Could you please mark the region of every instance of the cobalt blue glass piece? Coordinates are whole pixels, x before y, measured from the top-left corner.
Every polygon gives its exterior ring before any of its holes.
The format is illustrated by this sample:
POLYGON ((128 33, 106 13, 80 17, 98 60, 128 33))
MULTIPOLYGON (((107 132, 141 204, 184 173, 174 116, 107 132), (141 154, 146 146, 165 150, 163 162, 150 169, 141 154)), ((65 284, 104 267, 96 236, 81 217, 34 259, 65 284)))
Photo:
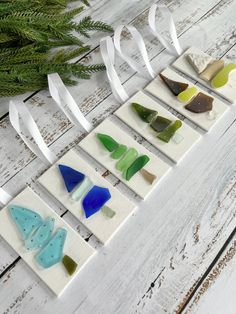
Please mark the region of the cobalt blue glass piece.
POLYGON ((47 244, 52 234, 54 227, 55 218, 47 218, 38 228, 26 241, 25 244, 26 249, 29 250, 35 250, 40 248, 47 244))
POLYGON ((15 223, 21 235, 23 240, 26 240, 34 230, 40 226, 43 222, 43 220, 39 214, 34 211, 31 210, 20 206, 14 205, 9 205, 8 207, 10 211, 11 216, 15 223))
POLYGON ((86 218, 87 218, 94 214, 102 208, 103 206, 111 197, 110 193, 108 188, 105 188, 94 185, 92 188, 87 194, 84 198, 82 202, 83 208, 84 209, 86 218))
POLYGON ((76 186, 82 182, 85 176, 84 174, 68 166, 62 165, 60 163, 59 168, 60 172, 62 176, 66 187, 68 192, 70 193, 76 186))
POLYGON ((36 259, 39 264, 40 265, 44 268, 48 268, 58 263, 62 260, 63 256, 63 249, 67 234, 67 230, 63 228, 59 228, 52 238, 51 239, 47 244, 47 245, 42 248, 40 252, 36 255, 36 259))

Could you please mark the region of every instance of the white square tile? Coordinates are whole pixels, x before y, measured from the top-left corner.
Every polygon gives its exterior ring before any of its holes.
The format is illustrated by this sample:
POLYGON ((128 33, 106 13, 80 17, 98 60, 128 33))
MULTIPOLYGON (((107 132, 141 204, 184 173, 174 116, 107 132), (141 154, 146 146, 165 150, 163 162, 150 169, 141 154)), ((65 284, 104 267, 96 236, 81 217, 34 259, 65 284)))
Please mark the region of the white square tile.
POLYGON ((138 143, 131 137, 125 132, 108 119, 106 119, 95 129, 82 140, 79 144, 84 150, 99 162, 125 184, 142 198, 146 198, 149 194, 160 181, 167 173, 170 168, 170 166, 163 161, 144 147, 138 143), (104 148, 100 142, 96 137, 96 133, 104 133, 114 138, 118 143, 126 145, 129 148, 134 148, 141 154, 145 154, 149 156, 150 160, 145 166, 145 169, 153 174, 157 177, 155 181, 151 184, 138 172, 128 181, 124 179, 121 172, 117 170, 115 166, 117 161, 111 158, 109 152, 104 148))
POLYGON ((191 47, 183 53, 172 65, 172 66, 194 79, 201 83, 203 85, 214 91, 216 93, 229 101, 229 102, 234 103, 236 100, 236 72, 235 70, 233 74, 231 74, 231 79, 233 82, 233 84, 226 84, 226 85, 222 87, 217 89, 213 88, 209 82, 207 82, 200 78, 198 74, 191 65, 188 61, 186 56, 190 53, 202 54, 201 50, 195 47, 191 47))
POLYGON ((41 268, 37 263, 35 257, 38 251, 27 251, 24 246, 24 243, 20 237, 17 227, 10 216, 7 206, 2 209, 0 213, 0 234, 12 247, 32 269, 40 278, 44 282, 48 285, 48 286, 56 295, 60 295, 82 268, 89 260, 94 255, 95 251, 90 245, 59 216, 38 196, 29 188, 26 188, 12 200, 9 204, 25 207, 34 211, 41 215, 43 219, 50 217, 55 219, 54 233, 59 228, 65 228, 67 231, 67 235, 64 247, 63 252, 71 257, 78 265, 75 273, 71 276, 68 275, 65 268, 61 262, 49 268, 45 269, 41 268))
POLYGON ((105 243, 113 237, 113 236, 135 209, 135 205, 124 196, 106 180, 100 175, 84 160, 74 151, 71 150, 64 155, 61 159, 41 176, 38 180, 50 193, 82 223, 103 243, 105 243), (59 164, 63 164, 83 173, 95 184, 109 189, 111 196, 110 200, 105 204, 115 211, 115 216, 111 218, 106 217, 101 211, 98 212, 86 219, 82 206, 82 199, 75 201, 71 198, 71 196, 66 190, 63 179, 59 171, 58 166, 59 164))
MULTIPOLYGON (((197 86, 198 91, 210 96, 214 98, 212 112, 216 114, 216 118, 212 119, 207 112, 203 113, 194 113, 184 108, 185 104, 181 103, 176 96, 174 96, 167 86, 159 76, 158 76, 144 89, 160 99, 168 105, 180 113, 185 116, 206 131, 209 131, 217 122, 229 108, 225 103, 209 94, 197 86)), ((165 76, 170 79, 181 82, 189 84, 189 88, 195 85, 189 81, 169 68, 164 69, 161 73, 165 76)))
POLYGON ((118 117, 131 127, 153 145, 165 154, 176 163, 182 159, 185 155, 202 136, 196 131, 189 126, 182 120, 182 127, 176 131, 175 136, 181 136, 182 140, 178 144, 172 139, 167 143, 164 142, 157 138, 157 133, 146 123, 140 119, 136 112, 132 109, 131 104, 133 102, 138 103, 142 105, 147 108, 157 111, 159 115, 174 121, 178 118, 167 110, 156 101, 151 98, 142 92, 138 92, 118 109, 115 113, 118 117))

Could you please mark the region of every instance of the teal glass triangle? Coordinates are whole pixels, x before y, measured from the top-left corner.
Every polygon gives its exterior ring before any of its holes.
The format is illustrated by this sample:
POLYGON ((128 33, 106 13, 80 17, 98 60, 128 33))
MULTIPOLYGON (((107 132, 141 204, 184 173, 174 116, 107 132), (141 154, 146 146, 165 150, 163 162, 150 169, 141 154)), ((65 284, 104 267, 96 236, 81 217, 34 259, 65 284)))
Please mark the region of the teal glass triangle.
POLYGON ((29 250, 35 250, 40 248, 47 244, 52 234, 54 227, 55 218, 47 218, 38 228, 26 241, 25 244, 26 249, 29 250))
POLYGON ((40 265, 44 268, 48 268, 58 263, 62 260, 63 256, 63 249, 67 234, 67 230, 63 228, 59 228, 52 238, 51 239, 41 251, 36 255, 36 259, 39 265, 40 265))
POLYGON ((43 223, 43 220, 39 214, 34 211, 31 210, 20 206, 14 205, 9 205, 8 207, 10 211, 10 214, 16 225, 20 233, 23 240, 27 240, 31 233, 43 223))

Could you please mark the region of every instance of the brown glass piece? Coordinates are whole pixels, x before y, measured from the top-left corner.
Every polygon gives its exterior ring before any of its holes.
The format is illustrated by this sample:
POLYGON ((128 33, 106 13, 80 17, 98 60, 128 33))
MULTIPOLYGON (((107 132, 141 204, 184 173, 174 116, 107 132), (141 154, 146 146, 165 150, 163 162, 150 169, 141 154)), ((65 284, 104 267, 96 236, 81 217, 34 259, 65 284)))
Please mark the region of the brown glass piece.
POLYGON ((215 99, 203 93, 199 92, 195 98, 189 103, 185 106, 186 109, 192 112, 197 113, 201 113, 209 111, 211 111, 213 106, 213 100, 215 99))
POLYGON ((186 89, 187 89, 188 85, 188 84, 172 80, 166 77, 162 74, 159 74, 159 75, 164 82, 168 87, 172 93, 176 96, 178 96, 178 94, 182 92, 186 89))
POLYGON ((156 176, 151 173, 143 168, 140 170, 140 172, 147 181, 151 184, 156 180, 156 176))

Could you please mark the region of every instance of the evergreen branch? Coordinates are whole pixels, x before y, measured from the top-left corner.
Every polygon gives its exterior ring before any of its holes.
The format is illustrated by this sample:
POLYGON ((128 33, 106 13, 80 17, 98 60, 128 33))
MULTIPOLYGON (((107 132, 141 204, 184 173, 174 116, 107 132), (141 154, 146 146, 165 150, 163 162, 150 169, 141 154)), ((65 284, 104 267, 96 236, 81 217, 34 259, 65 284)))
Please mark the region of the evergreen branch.
POLYGON ((84 18, 79 22, 80 23, 74 24, 74 29, 78 32, 84 36, 89 37, 89 35, 87 31, 100 30, 98 31, 108 32, 112 32, 113 30, 113 28, 107 24, 103 22, 99 21, 93 21, 90 16, 88 16, 84 18))

